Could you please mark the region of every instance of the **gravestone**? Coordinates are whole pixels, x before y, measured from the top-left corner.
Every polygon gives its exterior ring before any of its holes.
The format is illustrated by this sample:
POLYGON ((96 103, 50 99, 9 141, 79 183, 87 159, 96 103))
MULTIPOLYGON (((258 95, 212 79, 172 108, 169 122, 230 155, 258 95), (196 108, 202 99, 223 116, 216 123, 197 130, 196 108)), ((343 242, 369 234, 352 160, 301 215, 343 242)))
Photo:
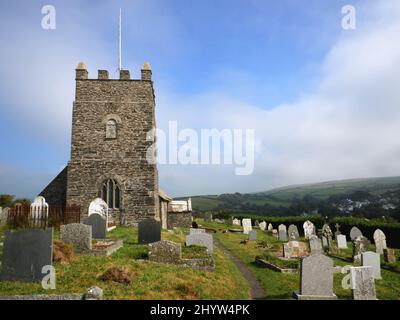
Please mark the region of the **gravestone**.
POLYGON ((384 249, 384 261, 388 263, 396 263, 397 261, 396 254, 394 249, 391 249, 387 248, 389 249, 384 249))
POLYGON ((281 224, 281 226, 280 224, 278 228, 279 234, 279 240, 282 241, 287 241, 287 230, 285 225, 281 224))
POLYGON ((204 221, 209 222, 211 222, 213 218, 213 217, 212 213, 207 212, 205 213, 204 214, 204 221))
POLYGON ((329 248, 328 241, 328 239, 324 236, 322 236, 322 245, 324 249, 325 249, 329 248))
POLYGON ((259 222, 260 221, 256 220, 254 225, 256 226, 254 227, 259 227, 259 222))
POLYGON ((346 236, 344 235, 339 234, 338 236, 337 234, 337 244, 339 249, 347 249, 347 243, 346 236))
POLYGON ((333 247, 333 234, 331 229, 329 225, 325 223, 322 229, 322 233, 324 238, 325 236, 327 243, 327 245, 325 246, 323 247, 327 247, 330 252, 333 247))
POLYGON ((306 244, 302 242, 296 241, 289 241, 288 243, 284 243, 283 245, 284 257, 288 259, 297 258, 308 256, 308 252, 306 244))
POLYGON ((339 223, 336 223, 335 226, 336 230, 335 233, 335 237, 337 241, 337 236, 340 235, 341 235, 340 228, 340 227, 339 223))
POLYGON ((65 243, 73 245, 76 252, 84 252, 92 250, 92 226, 78 223, 72 223, 74 224, 62 225, 60 227, 60 240, 65 243))
POLYGON ((256 241, 257 239, 257 232, 254 230, 250 230, 248 236, 249 234, 249 241, 256 241))
POLYGON ((178 264, 182 261, 182 249, 181 244, 176 243, 169 241, 164 240, 149 244, 149 260, 153 262, 163 263, 178 264))
POLYGON ((363 236, 359 236, 358 238, 357 236, 353 242, 353 257, 354 261, 361 261, 361 254, 368 251, 370 243, 370 242, 367 238, 363 236))
POLYGON ((141 244, 148 244, 160 241, 161 239, 161 224, 160 222, 150 218, 148 218, 143 220, 138 223, 138 243, 141 244))
POLYGON ((378 229, 374 232, 373 236, 376 248, 376 252, 382 255, 384 253, 384 249, 387 249, 386 238, 386 237, 382 230, 378 229))
POLYGON ((332 300, 337 299, 336 295, 333 292, 333 273, 334 269, 333 264, 333 260, 322 254, 313 254, 301 260, 301 266, 300 292, 295 294, 296 298, 300 300, 332 300))
POLYGON ((309 242, 310 250, 311 254, 321 254, 323 250, 322 249, 322 244, 321 239, 316 236, 317 235, 311 235, 309 238, 309 242))
POLYGON ((264 221, 260 223, 259 226, 260 230, 265 231, 267 227, 267 225, 265 221, 264 221))
POLYGON ((240 226, 241 224, 240 220, 235 218, 236 219, 233 219, 232 223, 233 225, 237 225, 240 226))
POLYGON ((276 238, 279 238, 278 230, 277 229, 273 229, 272 231, 272 235, 276 238))
POLYGON ((0 218, 0 226, 5 226, 7 224, 8 214, 10 209, 8 207, 1 209, 0 218))
POLYGON ((107 220, 108 212, 108 206, 106 202, 100 198, 97 198, 91 202, 89 206, 88 212, 88 216, 90 216, 93 214, 97 214, 103 217, 103 219, 107 220))
POLYGON ((273 226, 270 222, 268 225, 268 231, 271 231, 272 233, 273 227, 273 226))
POLYGON ((25 229, 17 231, 6 231, 4 237, 1 280, 4 281, 17 281, 32 282, 41 281, 46 274, 42 274, 42 268, 45 266, 52 266, 52 263, 53 228, 48 228, 44 230, 40 229, 25 229))
POLYGON ((311 221, 307 220, 308 221, 305 221, 303 225, 304 233, 305 238, 308 239, 311 235, 315 235, 316 233, 315 227, 314 225, 311 221))
POLYGON ((208 251, 208 252, 211 256, 213 253, 213 237, 211 234, 205 233, 202 233, 198 234, 191 234, 186 237, 186 245, 189 246, 193 245, 206 247, 208 251))
POLYGON ((248 234, 252 229, 251 219, 244 219, 242 220, 243 232, 244 234, 248 234))
POLYGON ((298 240, 299 238, 299 233, 298 229, 296 225, 291 224, 288 229, 288 232, 289 240, 298 240))
POLYGON ((373 273, 373 267, 350 267, 350 286, 352 290, 352 295, 354 300, 376 300, 376 294, 375 283, 373 273))
POLYGON ((361 254, 361 265, 365 267, 372 267, 373 269, 373 275, 374 279, 382 279, 381 275, 381 271, 380 254, 373 252, 369 251, 361 254))
POLYGON ((206 230, 204 229, 194 228, 190 228, 190 234, 193 234, 206 233, 206 230))
POLYGON ((357 237, 363 236, 362 232, 358 228, 354 226, 354 228, 353 226, 350 232, 350 238, 353 242, 357 237))
POLYGON ((105 218, 99 214, 95 213, 93 213, 85 220, 84 224, 92 227, 92 235, 93 239, 106 239, 107 227, 107 223, 105 218))

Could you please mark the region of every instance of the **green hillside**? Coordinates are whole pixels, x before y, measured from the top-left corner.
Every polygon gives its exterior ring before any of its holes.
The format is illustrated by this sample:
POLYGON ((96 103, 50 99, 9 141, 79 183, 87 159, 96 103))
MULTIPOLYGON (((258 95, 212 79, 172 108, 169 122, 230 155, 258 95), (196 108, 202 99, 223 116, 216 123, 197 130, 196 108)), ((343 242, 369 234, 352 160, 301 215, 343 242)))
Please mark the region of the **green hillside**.
POLYGON ((193 209, 199 211, 204 211, 231 208, 233 203, 248 205, 283 207, 289 207, 296 198, 300 199, 308 195, 320 200, 327 200, 330 196, 335 195, 346 194, 357 191, 365 191, 375 195, 382 194, 386 192, 400 189, 400 177, 387 177, 383 178, 373 178, 357 179, 334 181, 311 184, 297 185, 274 189, 262 192, 243 194, 230 194, 216 195, 194 196, 192 198, 193 209))

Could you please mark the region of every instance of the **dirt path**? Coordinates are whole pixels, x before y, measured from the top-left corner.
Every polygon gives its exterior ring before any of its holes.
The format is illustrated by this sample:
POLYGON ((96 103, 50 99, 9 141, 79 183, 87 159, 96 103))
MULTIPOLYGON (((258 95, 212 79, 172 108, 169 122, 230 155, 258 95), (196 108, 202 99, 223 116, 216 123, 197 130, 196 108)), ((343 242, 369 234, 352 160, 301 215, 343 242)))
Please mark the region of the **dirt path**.
POLYGON ((266 295, 264 290, 258 281, 244 263, 239 260, 238 258, 231 254, 229 250, 224 247, 219 241, 215 239, 214 244, 233 262, 242 274, 245 279, 247 280, 250 285, 251 291, 250 290, 251 299, 255 300, 259 300, 264 299, 266 295))

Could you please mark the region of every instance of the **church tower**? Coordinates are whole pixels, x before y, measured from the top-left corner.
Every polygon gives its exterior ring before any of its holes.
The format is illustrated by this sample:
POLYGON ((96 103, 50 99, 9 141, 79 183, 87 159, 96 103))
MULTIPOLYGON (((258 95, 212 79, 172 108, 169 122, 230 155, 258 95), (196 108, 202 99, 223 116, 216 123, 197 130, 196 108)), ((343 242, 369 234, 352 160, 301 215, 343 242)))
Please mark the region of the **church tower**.
POLYGON ((119 70, 119 79, 110 79, 108 71, 98 70, 98 79, 89 79, 87 69, 84 63, 80 63, 76 70, 76 94, 73 106, 71 156, 67 169, 66 201, 67 205, 77 205, 81 207, 83 214, 87 214, 89 205, 93 199, 99 197, 107 202, 112 217, 117 224, 123 223, 129 225, 136 224, 138 220, 148 217, 156 218, 159 214, 158 174, 156 164, 148 161, 147 157, 149 150, 155 142, 151 131, 156 128, 155 113, 155 98, 151 67, 147 62, 142 67, 140 80, 131 80, 129 70, 119 70))

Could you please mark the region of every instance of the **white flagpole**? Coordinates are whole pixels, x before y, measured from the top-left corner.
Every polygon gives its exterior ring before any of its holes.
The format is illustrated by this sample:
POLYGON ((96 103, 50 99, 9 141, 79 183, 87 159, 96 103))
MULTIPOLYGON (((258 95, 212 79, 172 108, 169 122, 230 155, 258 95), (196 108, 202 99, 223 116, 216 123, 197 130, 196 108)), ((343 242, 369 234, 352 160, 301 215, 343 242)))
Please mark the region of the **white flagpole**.
POLYGON ((122 69, 122 10, 120 7, 119 22, 119 46, 118 63, 118 70, 121 71, 122 69))

